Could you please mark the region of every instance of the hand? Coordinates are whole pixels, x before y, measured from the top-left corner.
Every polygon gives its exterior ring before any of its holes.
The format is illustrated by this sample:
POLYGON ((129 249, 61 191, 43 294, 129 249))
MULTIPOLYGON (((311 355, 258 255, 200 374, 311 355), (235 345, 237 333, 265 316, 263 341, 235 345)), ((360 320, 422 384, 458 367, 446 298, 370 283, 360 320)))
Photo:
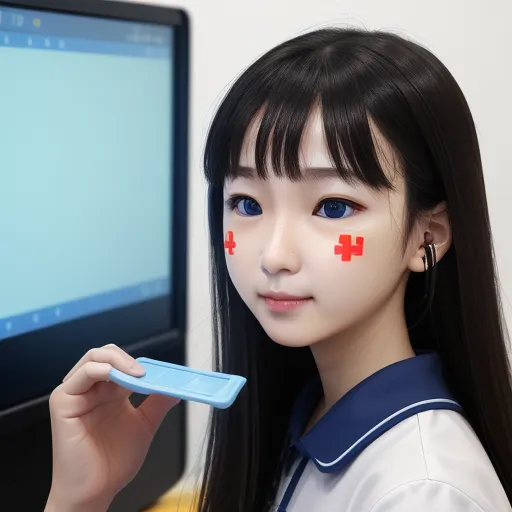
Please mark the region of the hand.
POLYGON ((62 511, 62 506, 86 510, 89 504, 106 503, 106 509, 117 493, 133 479, 142 465, 154 435, 169 409, 178 403, 178 399, 161 395, 150 395, 141 406, 135 409, 129 401, 130 392, 109 380, 109 371, 113 368, 134 376, 144 376, 144 369, 132 357, 115 345, 108 345, 102 348, 90 350, 75 366, 64 379, 63 383, 54 390, 50 398, 50 409, 52 428, 53 456, 53 480, 47 511, 58 502, 62 511))

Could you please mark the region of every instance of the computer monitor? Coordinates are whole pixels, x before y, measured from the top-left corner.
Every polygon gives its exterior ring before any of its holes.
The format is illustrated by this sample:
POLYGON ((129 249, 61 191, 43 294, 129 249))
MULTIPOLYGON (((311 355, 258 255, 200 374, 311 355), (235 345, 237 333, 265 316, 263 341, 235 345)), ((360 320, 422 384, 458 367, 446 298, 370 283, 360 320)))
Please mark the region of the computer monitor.
MULTIPOLYGON (((11 494, 17 483, 23 486, 24 497, 50 477, 48 397, 67 372, 88 349, 114 342, 135 356, 142 355, 185 364, 186 256, 189 36, 187 15, 182 10, 101 0, 0 0, 0 142, 2 167, 0 174, 0 459, 2 491, 11 494), (3 455, 12 449, 12 459, 3 455)), ((162 425, 165 448, 153 446, 139 484, 117 510, 135 511, 174 483, 183 469, 185 436, 183 407, 178 407, 162 425)), ((18 503, 21 510, 40 510, 40 502, 18 503)))

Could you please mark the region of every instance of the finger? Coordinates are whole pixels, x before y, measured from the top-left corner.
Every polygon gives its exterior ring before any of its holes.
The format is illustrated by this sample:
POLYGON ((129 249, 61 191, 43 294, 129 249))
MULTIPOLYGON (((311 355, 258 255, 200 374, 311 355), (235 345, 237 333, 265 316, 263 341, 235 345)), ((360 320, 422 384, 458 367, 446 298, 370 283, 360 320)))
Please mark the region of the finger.
POLYGON ((88 392, 82 394, 74 395, 69 394, 62 388, 68 384, 61 384, 52 394, 50 398, 51 411, 58 411, 59 418, 74 418, 83 416, 100 407, 115 402, 121 402, 128 399, 132 392, 112 382, 105 382, 101 381, 94 384, 88 392))
POLYGON ((97 382, 90 391, 80 396, 71 396, 73 400, 82 399, 84 400, 83 404, 91 404, 95 407, 107 404, 114 402, 118 402, 129 398, 134 392, 111 381, 103 382, 97 382))
POLYGON ((64 392, 69 395, 77 395, 85 393, 90 390, 95 383, 109 380, 109 373, 112 368, 111 364, 100 362, 88 361, 76 371, 61 385, 64 392))
POLYGON ((155 430, 159 427, 169 410, 175 406, 180 402, 179 398, 156 394, 152 394, 147 398, 137 410, 139 413, 143 415, 152 428, 155 430))
POLYGON ((95 362, 108 363, 113 367, 128 374, 136 376, 141 376, 145 374, 144 368, 132 357, 124 351, 115 345, 111 344, 100 348, 95 348, 90 350, 81 358, 64 378, 63 382, 67 381, 74 373, 86 363, 91 361, 95 362))
MULTIPOLYGON (((133 373, 132 366, 136 368, 142 368, 137 361, 120 348, 113 344, 110 344, 103 347, 91 349, 81 358, 69 372, 63 380, 63 382, 70 378, 77 370, 87 362, 92 361, 109 363, 114 367, 126 373, 133 373)), ((141 373, 136 371, 137 375, 141 375, 141 373)))
MULTIPOLYGON (((100 382, 95 385, 91 398, 96 405, 102 405, 129 398, 134 392, 111 381, 109 382, 100 382)), ((87 393, 88 397, 92 393, 87 393)))

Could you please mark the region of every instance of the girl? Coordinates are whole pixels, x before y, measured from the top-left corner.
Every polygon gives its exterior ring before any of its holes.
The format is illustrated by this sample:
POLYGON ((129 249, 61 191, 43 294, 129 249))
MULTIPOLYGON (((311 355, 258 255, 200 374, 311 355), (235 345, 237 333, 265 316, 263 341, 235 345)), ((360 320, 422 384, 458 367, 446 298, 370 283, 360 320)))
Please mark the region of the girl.
MULTIPOLYGON (((273 49, 248 68, 234 84, 216 114, 206 143, 205 166, 209 195, 216 369, 248 377, 247 386, 230 410, 213 412, 199 509, 203 512, 317 511, 372 512, 448 511, 495 512, 512 511, 512 395, 479 149, 473 120, 463 95, 450 73, 431 53, 416 44, 387 33, 332 29, 304 34, 273 49)), ((137 473, 156 428, 174 400, 152 395, 137 411, 130 406, 126 392, 107 380, 111 366, 138 376, 133 359, 115 346, 88 352, 51 396, 54 445, 54 480, 46 512, 105 511, 116 493, 137 473)))

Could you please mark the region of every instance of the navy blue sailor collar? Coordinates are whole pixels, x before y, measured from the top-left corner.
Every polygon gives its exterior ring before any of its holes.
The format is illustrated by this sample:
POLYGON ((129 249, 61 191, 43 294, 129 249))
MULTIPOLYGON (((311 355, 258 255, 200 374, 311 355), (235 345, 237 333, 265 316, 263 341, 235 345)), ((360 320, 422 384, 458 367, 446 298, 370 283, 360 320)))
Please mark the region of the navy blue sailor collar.
POLYGON ((303 435, 308 422, 322 395, 321 381, 317 379, 306 387, 297 400, 292 411, 290 426, 291 447, 297 450, 304 456, 312 460, 321 472, 328 473, 340 471, 356 458, 363 450, 384 433, 402 421, 423 411, 438 409, 453 410, 463 414, 463 409, 456 401, 448 388, 442 375, 442 363, 437 353, 428 353, 400 361, 384 368, 362 381, 345 395, 311 428, 303 435))

